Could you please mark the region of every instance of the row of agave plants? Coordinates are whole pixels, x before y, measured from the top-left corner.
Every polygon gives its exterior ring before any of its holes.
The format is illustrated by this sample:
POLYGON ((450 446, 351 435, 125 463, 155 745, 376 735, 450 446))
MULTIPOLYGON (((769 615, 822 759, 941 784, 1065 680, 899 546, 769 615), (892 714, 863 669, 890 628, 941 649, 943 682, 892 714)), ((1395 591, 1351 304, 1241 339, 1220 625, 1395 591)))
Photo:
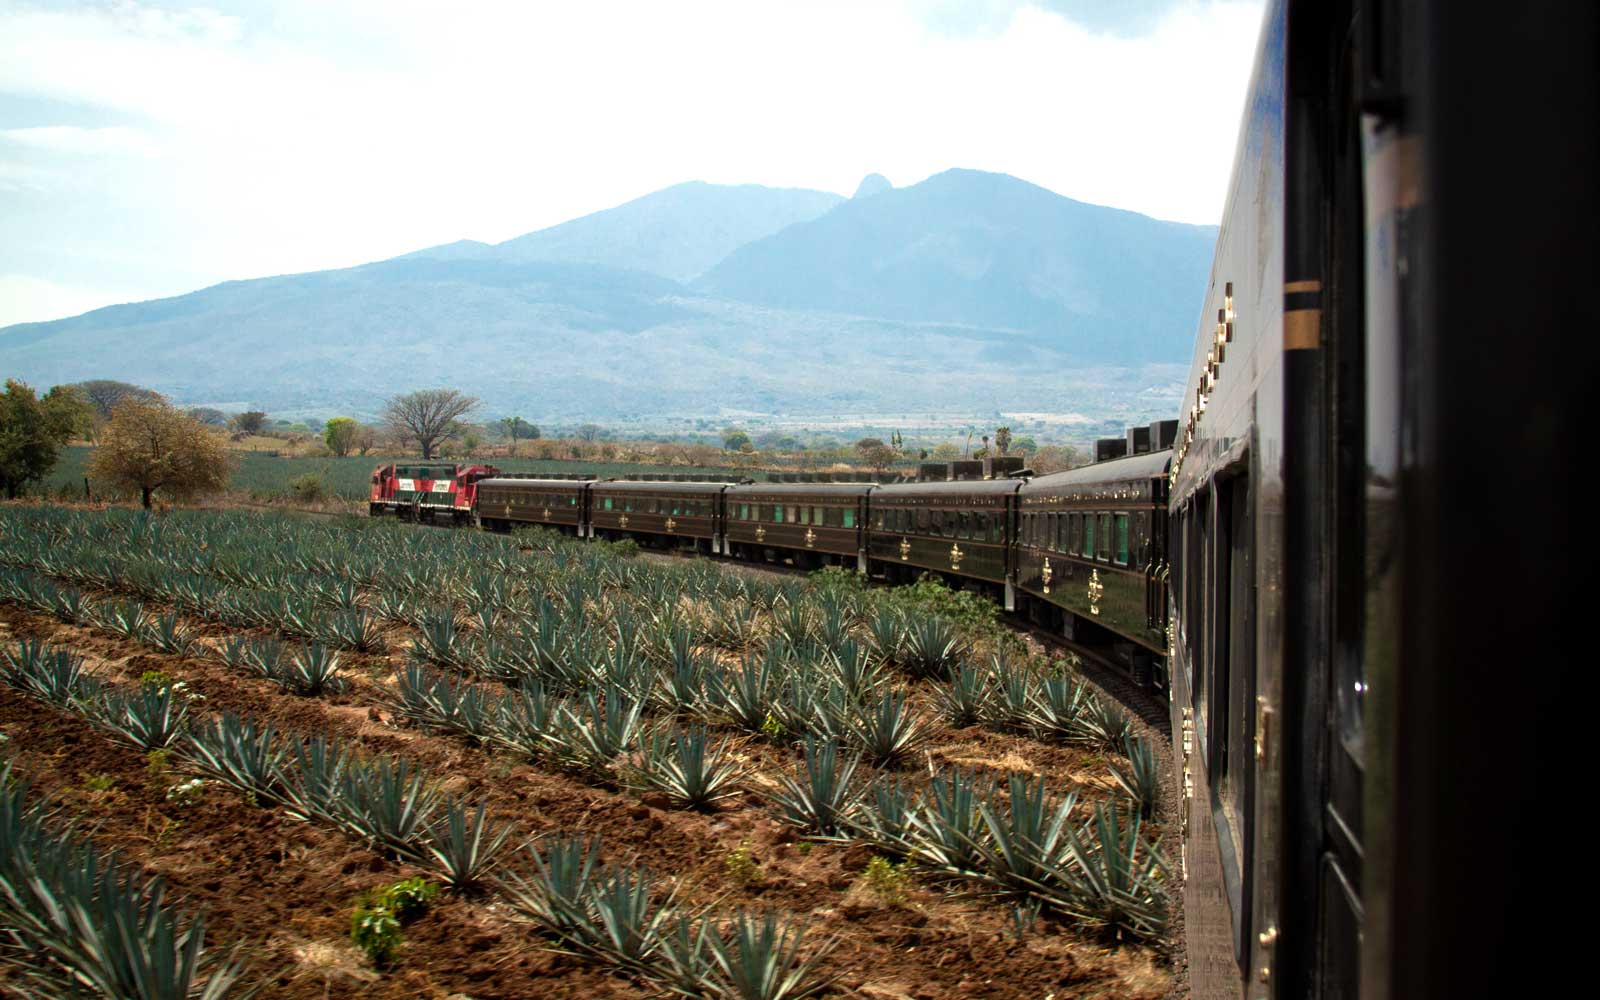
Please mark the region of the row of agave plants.
MULTIPOLYGON (((131 694, 94 678, 70 651, 28 641, 0 654, 0 684, 80 716, 114 737, 144 750, 163 750, 200 775, 247 794, 248 800, 341 830, 381 852, 433 871, 442 882, 468 899, 496 893, 557 941, 607 964, 628 968, 688 997, 786 1000, 813 994, 825 984, 818 968, 833 942, 805 947, 806 927, 776 914, 726 913, 678 904, 680 893, 644 868, 601 863, 599 844, 562 836, 514 842, 512 827, 493 823, 481 802, 476 808, 438 791, 438 782, 402 758, 365 758, 322 737, 300 738, 230 713, 199 720, 170 684, 146 684, 131 694)), ((30 906, 20 927, 0 949, 20 950, 21 967, 47 973, 68 969, 77 980, 37 990, 40 997, 74 996, 99 973, 90 960, 113 962, 116 973, 142 976, 132 987, 115 984, 98 995, 122 998, 237 997, 243 965, 202 955, 202 921, 185 924, 161 906, 160 883, 143 881, 81 852, 43 856, 44 867, 68 886, 61 893, 35 878, 19 895, 9 880, 0 885, 0 910, 10 917, 12 905, 30 906), (80 921, 53 911, 77 887, 97 910, 80 921), (106 872, 100 885, 73 881, 82 870, 106 872), (49 936, 52 918, 72 940, 59 944, 49 936), (103 949, 97 935, 125 933, 103 949), (114 921, 132 916, 132 934, 114 921), (79 970, 73 948, 89 953, 79 970)), ((7 842, 0 877, 28 876, 31 854, 11 859, 13 844, 27 845, 24 819, 40 815, 20 808, 18 821, 0 814, 7 842)))
MULTIPOLYGON (((196 655, 206 650, 178 613, 154 613, 138 600, 102 600, 85 594, 75 588, 60 586, 50 579, 16 569, 0 567, 0 598, 53 616, 64 623, 94 628, 175 656, 196 655)), ((227 663, 273 681, 283 688, 306 696, 338 692, 345 687, 338 654, 320 643, 292 645, 276 641, 229 637, 217 653, 227 663)))
POLYGON ((10 969, 11 986, 21 995, 48 999, 91 996, 159 1000, 239 998, 253 992, 239 987, 246 968, 236 955, 205 951, 205 916, 188 914, 168 903, 163 879, 146 877, 112 853, 102 851, 47 800, 35 795, 7 761, 0 763, 0 927, 0 958, 10 969))

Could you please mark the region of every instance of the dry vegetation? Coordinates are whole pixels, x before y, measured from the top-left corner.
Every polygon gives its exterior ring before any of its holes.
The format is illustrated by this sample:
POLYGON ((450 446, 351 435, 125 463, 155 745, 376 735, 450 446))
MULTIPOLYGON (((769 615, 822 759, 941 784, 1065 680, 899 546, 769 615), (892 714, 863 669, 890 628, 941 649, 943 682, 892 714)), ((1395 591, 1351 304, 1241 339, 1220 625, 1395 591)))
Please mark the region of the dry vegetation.
POLYGON ((932 587, 868 592, 842 574, 768 581, 702 561, 670 566, 553 536, 407 530, 382 522, 223 512, 140 513, 11 506, 0 509, 0 751, 8 761, 0 812, 0 881, 16 878, 30 842, 59 844, 42 880, 58 902, 86 889, 62 872, 114 864, 94 898, 116 900, 63 929, 12 895, 0 901, 10 936, 0 947, 0 985, 64 982, 63 975, 164 976, 179 997, 184 975, 229 996, 256 985, 273 997, 791 996, 930 997, 1164 996, 1169 876, 1153 845, 1154 760, 1117 708, 1078 683, 1065 665, 1032 658, 975 603, 932 587), (93 957, 118 930, 115 914, 150 931, 137 957, 107 971, 93 957), (204 933, 203 957, 186 968, 182 943, 204 933))

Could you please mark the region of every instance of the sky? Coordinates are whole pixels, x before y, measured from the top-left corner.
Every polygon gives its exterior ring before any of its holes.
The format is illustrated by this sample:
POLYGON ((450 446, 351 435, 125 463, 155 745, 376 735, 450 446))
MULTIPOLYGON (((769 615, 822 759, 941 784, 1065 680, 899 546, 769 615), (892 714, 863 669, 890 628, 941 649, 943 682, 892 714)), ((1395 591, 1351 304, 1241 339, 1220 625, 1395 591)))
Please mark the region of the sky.
POLYGON ((0 0, 0 325, 70 316, 99 306, 179 294, 221 281, 350 266, 464 238, 496 243, 688 180, 823 189, 847 195, 872 171, 903 187, 955 166, 1008 173, 1073 198, 1195 224, 1219 222, 1262 13, 1262 0, 587 0, 559 3, 542 0, 243 0, 206 6, 126 0, 72 3, 0 0))

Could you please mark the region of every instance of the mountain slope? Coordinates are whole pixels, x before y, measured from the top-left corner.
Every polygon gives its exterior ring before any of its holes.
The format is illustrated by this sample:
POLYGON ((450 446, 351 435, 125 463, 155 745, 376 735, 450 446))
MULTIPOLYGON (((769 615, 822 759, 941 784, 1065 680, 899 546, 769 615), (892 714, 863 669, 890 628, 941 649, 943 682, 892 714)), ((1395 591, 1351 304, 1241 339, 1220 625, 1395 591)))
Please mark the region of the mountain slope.
POLYGON ((0 329, 0 371, 41 386, 107 376, 148 385, 188 404, 238 403, 289 414, 375 416, 387 396, 423 386, 450 385, 483 398, 490 413, 518 412, 537 420, 719 412, 723 408, 793 414, 1015 409, 1124 414, 1135 422, 1176 407, 1214 230, 1172 224, 1074 202, 1008 177, 955 171, 903 190, 876 183, 853 202, 818 193, 689 184, 495 247, 465 240, 361 267, 225 283, 183 296, 102 309, 73 318, 0 329), (779 225, 785 212, 807 217, 738 247, 733 240, 779 225), (710 269, 692 286, 659 273, 691 274, 710 269))
POLYGON ((1137 214, 1074 201, 1007 175, 953 169, 908 188, 882 190, 738 249, 692 284, 696 290, 728 299, 780 308, 877 317, 904 322, 943 322, 1012 329, 1026 334, 1029 341, 1068 351, 1082 360, 1135 362, 1172 360, 1175 329, 1191 328, 1209 268, 1216 228, 1159 221, 1137 214))
POLYGON ((636 270, 681 281, 692 280, 740 246, 823 214, 844 199, 833 193, 800 189, 777 189, 756 185, 724 186, 695 181, 669 187, 624 204, 501 243, 483 252, 490 259, 519 262, 558 260, 636 270))

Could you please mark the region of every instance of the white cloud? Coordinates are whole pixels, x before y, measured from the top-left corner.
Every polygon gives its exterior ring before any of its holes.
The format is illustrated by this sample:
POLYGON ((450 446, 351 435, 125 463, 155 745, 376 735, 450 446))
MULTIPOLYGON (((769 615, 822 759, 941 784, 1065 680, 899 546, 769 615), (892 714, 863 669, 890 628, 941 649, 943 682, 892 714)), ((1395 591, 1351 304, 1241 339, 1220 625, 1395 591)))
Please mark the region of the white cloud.
MULTIPOLYGON (((709 0, 691 5, 605 0, 575 4, 480 3, 445 6, 413 0, 283 1, 199 12, 132 3, 70 11, 0 10, 0 93, 112 111, 126 120, 114 128, 76 129, 52 123, 5 130, 0 150, 0 197, 27 198, 68 149, 87 156, 71 208, 37 205, 27 237, 59 240, 60 258, 99 253, 110 231, 128 254, 213 280, 353 264, 463 237, 500 241, 688 179, 824 188, 848 194, 869 170, 903 186, 955 165, 1011 173, 1069 196, 1184 221, 1217 222, 1259 23, 1260 1, 1179 3, 1136 38, 1102 34, 1033 5, 995 0, 980 32, 932 31, 924 1, 779 3, 774 0, 709 0), (108 154, 161 152, 120 166, 108 154)), ((23 269, 2 247, 20 239, 0 199, 0 271, 23 269)))

